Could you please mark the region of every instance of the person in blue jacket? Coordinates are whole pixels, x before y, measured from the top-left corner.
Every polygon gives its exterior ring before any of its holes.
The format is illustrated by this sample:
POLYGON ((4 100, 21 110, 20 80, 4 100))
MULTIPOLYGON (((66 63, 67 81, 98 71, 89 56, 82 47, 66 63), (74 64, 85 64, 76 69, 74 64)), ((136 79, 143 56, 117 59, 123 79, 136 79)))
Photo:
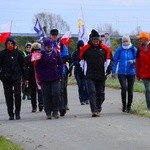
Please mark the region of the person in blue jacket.
POLYGON ((131 108, 133 97, 133 89, 135 78, 136 71, 135 66, 135 62, 136 58, 137 48, 132 45, 131 40, 129 36, 130 35, 124 35, 122 38, 122 43, 116 50, 114 56, 114 63, 112 69, 112 77, 115 78, 116 76, 116 71, 118 67, 118 77, 121 88, 121 92, 122 106, 122 112, 127 112, 129 113, 131 108), (126 103, 126 92, 128 92, 128 100, 126 103))

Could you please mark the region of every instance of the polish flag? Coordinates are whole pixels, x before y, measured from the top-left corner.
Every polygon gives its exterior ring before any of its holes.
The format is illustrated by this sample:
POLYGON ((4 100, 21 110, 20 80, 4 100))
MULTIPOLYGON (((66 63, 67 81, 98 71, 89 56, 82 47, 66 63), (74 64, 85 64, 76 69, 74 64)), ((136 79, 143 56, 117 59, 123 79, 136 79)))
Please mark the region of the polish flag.
POLYGON ((33 52, 31 58, 31 62, 41 59, 42 55, 40 52, 33 52))
POLYGON ((72 32, 69 31, 65 32, 66 33, 62 36, 61 41, 62 43, 66 45, 67 49, 68 47, 68 46, 71 41, 71 33, 72 32))
POLYGON ((0 43, 5 43, 6 39, 11 35, 11 26, 12 22, 9 22, 0 26, 0 43))

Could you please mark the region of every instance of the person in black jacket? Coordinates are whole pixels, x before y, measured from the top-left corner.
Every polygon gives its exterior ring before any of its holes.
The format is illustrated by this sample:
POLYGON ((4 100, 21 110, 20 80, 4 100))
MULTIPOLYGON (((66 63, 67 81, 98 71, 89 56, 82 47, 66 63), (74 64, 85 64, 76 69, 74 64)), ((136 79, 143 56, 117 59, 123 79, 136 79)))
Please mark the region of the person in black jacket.
POLYGON ((23 77, 25 84, 29 83, 28 82, 28 74, 26 69, 25 60, 21 52, 17 49, 15 49, 15 42, 13 38, 10 37, 6 39, 5 46, 6 48, 0 52, 0 78, 3 84, 4 89, 4 93, 6 101, 7 109, 9 117, 9 120, 14 120, 14 113, 15 115, 16 120, 18 120, 22 117, 20 117, 21 103, 21 78, 23 77), (14 103, 15 105, 15 111, 14 108, 14 103))
POLYGON ((41 47, 41 44, 37 43, 33 43, 31 49, 31 55, 29 55, 25 58, 26 60, 28 70, 29 76, 29 81, 31 93, 31 99, 32 111, 34 114, 37 110, 37 106, 38 106, 40 113, 43 109, 43 102, 42 93, 41 89, 38 89, 38 86, 37 86, 35 73, 34 62, 32 62, 32 54, 35 52, 39 52, 41 47))
POLYGON ((92 117, 99 117, 102 109, 102 105, 105 99, 105 82, 107 75, 111 73, 112 64, 111 59, 112 56, 111 53, 110 49, 100 41, 100 37, 99 33, 95 30, 94 29, 91 31, 90 38, 88 44, 83 47, 80 51, 80 59, 84 59, 85 62, 86 60, 86 64, 84 68, 84 75, 86 76, 87 80, 89 95, 90 104, 92 115, 92 117))

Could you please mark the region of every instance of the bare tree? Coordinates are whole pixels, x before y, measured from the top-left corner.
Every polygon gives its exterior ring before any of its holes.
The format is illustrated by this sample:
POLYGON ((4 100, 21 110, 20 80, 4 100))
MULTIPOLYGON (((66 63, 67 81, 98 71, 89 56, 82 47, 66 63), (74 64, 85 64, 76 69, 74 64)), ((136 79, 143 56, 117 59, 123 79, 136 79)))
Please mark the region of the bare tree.
POLYGON ((101 34, 102 34, 106 32, 107 32, 111 35, 119 35, 119 31, 115 30, 112 26, 111 24, 99 24, 97 28, 98 32, 101 34))
POLYGON ((142 30, 143 29, 139 26, 138 26, 135 28, 136 29, 131 32, 131 35, 135 36, 139 34, 142 30))
MULTIPOLYGON (((44 28, 45 32, 48 33, 50 32, 50 30, 55 28, 59 30, 60 33, 64 33, 66 31, 70 29, 69 25, 62 19, 60 15, 55 14, 51 13, 47 13, 41 12, 43 13, 38 13, 34 16, 37 18, 38 18, 41 24, 44 28)), ((34 21, 35 23, 35 18, 34 21)))

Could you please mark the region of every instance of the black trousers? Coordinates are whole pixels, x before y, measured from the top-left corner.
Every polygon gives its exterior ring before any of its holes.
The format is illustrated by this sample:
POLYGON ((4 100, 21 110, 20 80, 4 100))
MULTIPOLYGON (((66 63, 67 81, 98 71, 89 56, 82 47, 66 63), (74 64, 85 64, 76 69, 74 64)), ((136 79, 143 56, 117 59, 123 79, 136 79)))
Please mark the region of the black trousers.
POLYGON ((135 79, 135 75, 118 75, 119 83, 120 81, 121 90, 121 94, 122 104, 125 109, 126 106, 127 104, 127 108, 130 109, 132 103, 133 97, 133 88, 135 79), (126 105, 126 94, 128 91, 128 101, 126 105))
POLYGON ((41 83, 42 93, 43 99, 44 109, 47 116, 50 115, 51 115, 52 111, 54 113, 58 113, 59 108, 60 94, 60 82, 59 80, 57 81, 51 81, 43 82, 41 83))
POLYGON ((90 104, 91 112, 94 112, 101 111, 101 108, 103 103, 105 99, 105 81, 97 81, 89 79, 87 79, 88 88, 89 92, 89 96, 90 104))
POLYGON ((14 116, 14 112, 16 115, 20 115, 21 105, 21 79, 19 80, 11 82, 13 81, 7 81, 3 82, 4 93, 6 101, 7 109, 9 117, 10 116, 14 116), (14 107, 14 103, 15 105, 15 110, 14 107))
POLYGON ((68 96, 67 89, 68 77, 66 76, 62 76, 60 80, 60 110, 65 109, 68 104, 68 96))
POLYGON ((33 109, 37 108, 37 99, 38 101, 38 106, 41 105, 43 105, 42 91, 40 90, 38 90, 36 82, 31 82, 30 80, 31 87, 30 85, 31 89, 31 104, 33 109))

